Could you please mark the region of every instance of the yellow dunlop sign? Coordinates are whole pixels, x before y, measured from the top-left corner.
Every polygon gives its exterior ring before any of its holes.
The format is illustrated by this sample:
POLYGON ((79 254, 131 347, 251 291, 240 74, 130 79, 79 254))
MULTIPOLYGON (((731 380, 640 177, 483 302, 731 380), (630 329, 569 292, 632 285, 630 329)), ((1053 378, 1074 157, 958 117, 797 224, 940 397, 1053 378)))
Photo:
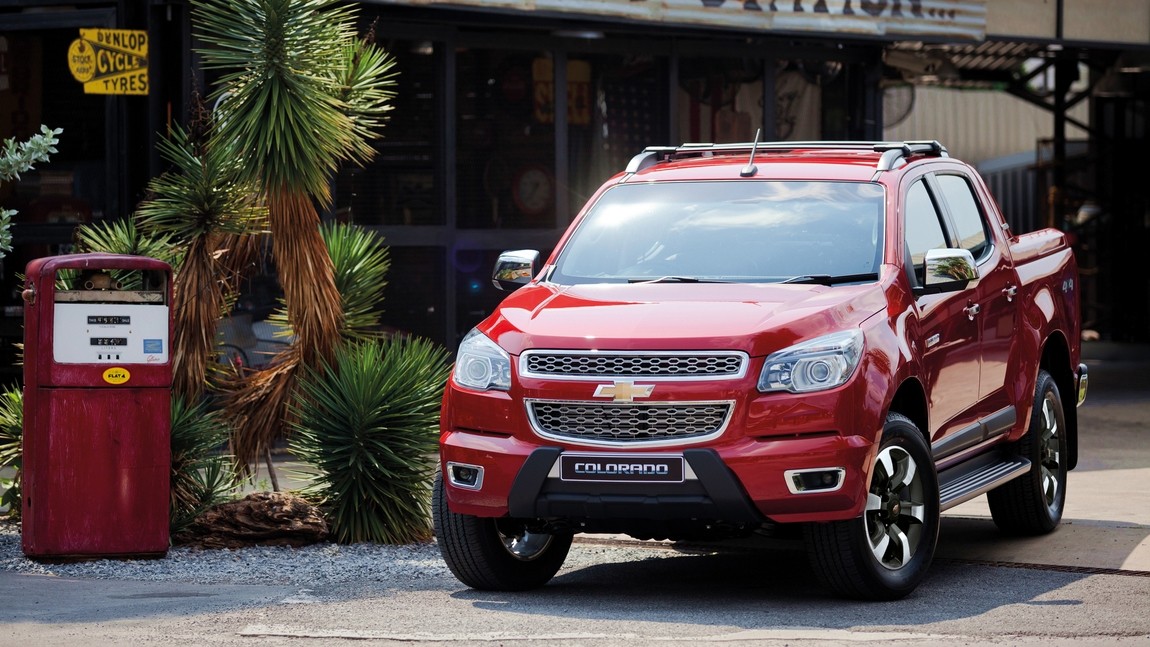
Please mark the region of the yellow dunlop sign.
POLYGON ((80 38, 73 41, 68 49, 68 64, 73 77, 84 85, 84 93, 89 94, 148 95, 148 32, 141 30, 109 29, 81 29, 80 31, 80 38))
POLYGON ((126 368, 114 367, 104 371, 103 376, 104 381, 110 384, 117 385, 127 383, 130 379, 130 373, 126 368))

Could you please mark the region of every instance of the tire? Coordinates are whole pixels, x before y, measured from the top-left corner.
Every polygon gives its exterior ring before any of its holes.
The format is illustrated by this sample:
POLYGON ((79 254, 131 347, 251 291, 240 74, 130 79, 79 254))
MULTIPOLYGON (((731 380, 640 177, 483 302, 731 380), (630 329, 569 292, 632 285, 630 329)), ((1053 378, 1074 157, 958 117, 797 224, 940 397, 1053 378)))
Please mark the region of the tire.
POLYGON ((912 421, 896 412, 887 417, 871 474, 866 506, 861 517, 844 521, 806 524, 804 531, 810 562, 822 584, 842 596, 866 600, 895 600, 910 594, 923 579, 933 559, 939 528, 939 492, 937 476, 928 446, 923 435, 912 421))
POLYGON ((1013 535, 1039 535, 1051 532, 1060 524, 1064 508, 1067 482, 1067 428, 1059 390, 1052 376, 1043 369, 1038 375, 1029 429, 1016 445, 1018 453, 1032 462, 1030 472, 987 493, 988 501, 993 520, 1002 532, 1013 535))
POLYGON ((494 591, 519 591, 537 588, 549 582, 561 567, 569 551, 574 536, 569 533, 549 533, 533 531, 523 520, 487 518, 454 513, 449 509, 442 475, 437 473, 434 483, 433 502, 434 528, 440 552, 452 573, 464 584, 474 589, 494 591))

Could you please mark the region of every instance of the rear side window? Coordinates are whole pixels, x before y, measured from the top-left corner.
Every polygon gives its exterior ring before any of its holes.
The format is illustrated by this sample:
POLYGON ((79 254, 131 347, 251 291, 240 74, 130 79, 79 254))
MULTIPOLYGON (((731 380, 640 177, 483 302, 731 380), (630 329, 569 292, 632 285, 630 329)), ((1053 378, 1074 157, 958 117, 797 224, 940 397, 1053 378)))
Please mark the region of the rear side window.
POLYGON ((985 255, 990 247, 983 215, 969 183, 964 177, 957 175, 938 175, 936 178, 944 198, 949 208, 956 229, 955 233, 961 247, 969 251, 976 260, 985 255))

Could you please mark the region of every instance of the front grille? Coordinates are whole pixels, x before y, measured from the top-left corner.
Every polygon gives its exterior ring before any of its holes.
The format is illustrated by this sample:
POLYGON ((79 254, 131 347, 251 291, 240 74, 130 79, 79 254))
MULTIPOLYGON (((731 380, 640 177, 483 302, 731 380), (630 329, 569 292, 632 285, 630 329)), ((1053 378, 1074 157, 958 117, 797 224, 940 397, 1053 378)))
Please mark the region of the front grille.
POLYGON ((732 409, 731 402, 619 403, 599 403, 575 401, 528 401, 527 406, 532 426, 539 435, 559 439, 567 439, 594 444, 636 444, 662 442, 698 442, 720 434, 725 428, 732 409))
POLYGON ((641 351, 623 352, 528 351, 523 354, 521 361, 521 373, 529 377, 550 378, 620 378, 643 379, 657 378, 672 379, 733 379, 742 377, 746 371, 747 355, 740 352, 703 352, 685 353, 647 352, 641 351))

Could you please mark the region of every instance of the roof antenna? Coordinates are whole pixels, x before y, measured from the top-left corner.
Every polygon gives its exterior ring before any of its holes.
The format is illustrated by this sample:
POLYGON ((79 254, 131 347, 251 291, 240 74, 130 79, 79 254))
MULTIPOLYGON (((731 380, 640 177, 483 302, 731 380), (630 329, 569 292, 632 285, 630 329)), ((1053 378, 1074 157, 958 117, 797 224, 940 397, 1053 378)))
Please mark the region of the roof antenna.
POLYGON ((740 174, 741 177, 753 177, 757 172, 757 168, 754 162, 754 160, 761 132, 761 128, 756 130, 755 139, 751 149, 750 158, 746 166, 741 169, 740 174))

